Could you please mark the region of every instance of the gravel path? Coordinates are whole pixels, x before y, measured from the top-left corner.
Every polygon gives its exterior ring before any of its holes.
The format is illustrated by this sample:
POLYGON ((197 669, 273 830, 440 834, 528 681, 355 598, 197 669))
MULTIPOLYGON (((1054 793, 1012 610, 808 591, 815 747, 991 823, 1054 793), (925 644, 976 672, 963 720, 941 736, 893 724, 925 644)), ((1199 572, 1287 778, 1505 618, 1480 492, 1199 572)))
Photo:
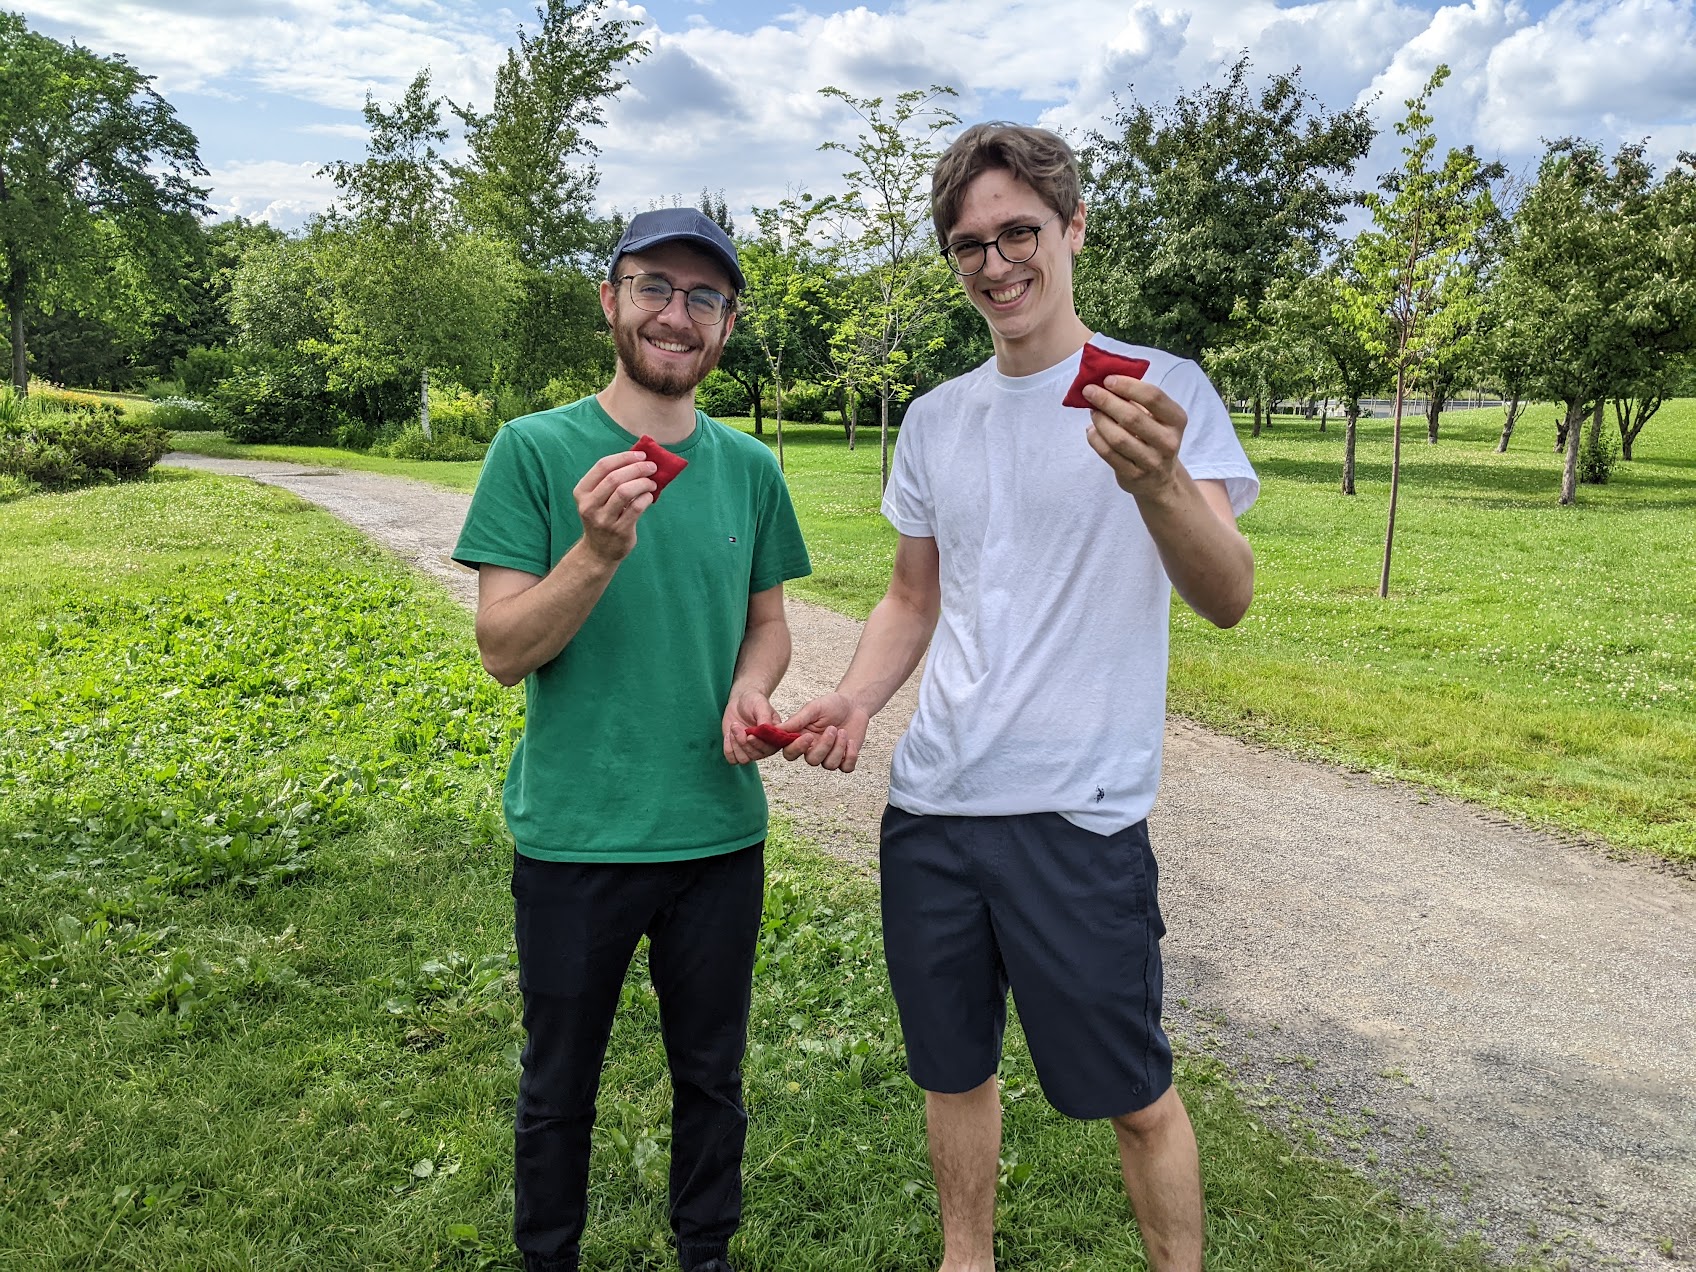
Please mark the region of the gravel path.
MULTIPOLYGON (((1175 718, 1168 723, 1165 777, 1151 831, 1161 859, 1170 1024, 1183 1045, 1224 1059, 1246 1098, 1279 1125, 1315 1132, 1331 1151, 1498 1249, 1583 1269, 1696 1267, 1696 880, 1518 827, 1468 806, 1412 788, 1246 746, 1175 718)), ((447 559, 469 498, 396 478, 172 454, 163 463, 240 474, 289 489, 344 518, 471 601, 476 580, 447 559)), ((916 679, 875 722, 859 771, 847 778, 777 761, 763 766, 775 807, 823 848, 872 872, 890 753, 913 708, 916 679)), ((786 712, 837 681, 861 626, 828 610, 790 600, 796 654, 776 704, 786 712)))

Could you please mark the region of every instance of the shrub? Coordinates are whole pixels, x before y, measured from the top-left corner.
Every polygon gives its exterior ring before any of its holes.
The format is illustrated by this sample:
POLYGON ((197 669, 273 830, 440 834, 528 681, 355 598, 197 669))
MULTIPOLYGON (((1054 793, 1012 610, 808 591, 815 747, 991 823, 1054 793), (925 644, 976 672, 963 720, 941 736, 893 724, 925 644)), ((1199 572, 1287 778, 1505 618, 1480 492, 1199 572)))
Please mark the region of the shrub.
POLYGON ((30 403, 42 407, 56 407, 62 410, 89 414, 99 418, 118 418, 124 414, 124 409, 120 404, 112 402, 95 395, 38 383, 32 387, 29 399, 30 403))
POLYGON ((493 415, 498 425, 531 413, 537 408, 529 394, 510 386, 503 386, 495 390, 493 415))
POLYGON ((1578 455, 1577 469, 1579 482, 1590 484, 1606 484, 1619 458, 1620 448, 1617 436, 1608 430, 1587 428, 1578 455))
POLYGON ((215 386, 208 402, 215 420, 230 439, 241 443, 318 444, 335 437, 338 429, 351 421, 331 398, 317 369, 306 363, 282 364, 241 368, 215 386))
POLYGON ((0 424, 0 474, 56 491, 93 483, 141 479, 170 447, 167 433, 144 418, 125 419, 107 403, 104 411, 54 409, 53 405, 32 405, 11 422, 0 424))
POLYGON ((169 431, 188 432, 217 431, 219 424, 212 411, 204 403, 185 397, 177 396, 162 399, 153 404, 146 417, 154 426, 169 431))
POLYGON ((142 394, 150 401, 161 401, 184 396, 184 388, 180 380, 154 378, 146 380, 142 394))
POLYGON ((598 392, 604 387, 604 382, 590 380, 585 374, 573 374, 555 377, 549 380, 541 391, 540 401, 535 409, 544 409, 573 402, 598 392))
POLYGON ((430 438, 425 438, 420 425, 414 424, 404 430, 382 449, 389 457, 399 459, 448 461, 474 461, 483 459, 487 449, 487 445, 465 437, 437 432, 430 438))
POLYGON ((173 374, 181 383, 181 392, 188 396, 202 399, 211 392, 215 386, 235 373, 238 367, 238 356, 232 349, 198 346, 189 349, 183 356, 174 360, 172 367, 173 374))
POLYGON ((696 389, 696 405, 708 415, 719 419, 744 416, 751 413, 749 397, 743 386, 723 371, 715 368, 696 389))
POLYGON ((438 389, 432 388, 430 395, 430 416, 432 432, 444 437, 451 436, 487 443, 492 439, 500 421, 495 418, 494 403, 490 398, 467 390, 457 385, 449 384, 438 389))
POLYGON ((816 423, 823 422, 828 399, 826 390, 819 386, 803 382, 791 386, 783 395, 783 415, 785 420, 801 423, 816 423))
POLYGON ((35 493, 39 488, 35 482, 23 477, 7 473, 0 473, 0 505, 35 493))

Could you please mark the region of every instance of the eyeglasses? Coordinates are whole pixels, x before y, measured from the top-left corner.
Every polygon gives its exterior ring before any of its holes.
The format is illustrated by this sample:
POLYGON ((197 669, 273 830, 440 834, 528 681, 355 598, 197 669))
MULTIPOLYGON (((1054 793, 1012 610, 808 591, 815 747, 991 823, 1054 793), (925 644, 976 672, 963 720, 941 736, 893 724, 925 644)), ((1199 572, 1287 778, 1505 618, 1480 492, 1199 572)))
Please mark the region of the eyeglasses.
MULTIPOLYGON (((638 308, 655 313, 664 311, 668 306, 674 293, 680 290, 662 276, 650 272, 619 276, 617 283, 631 282, 631 299, 638 308)), ((699 325, 714 326, 721 324, 735 305, 732 300, 716 290, 702 286, 685 291, 685 308, 689 317, 699 325)))
POLYGON ((1019 225, 1006 228, 990 243, 966 239, 952 243, 942 249, 942 253, 953 271, 960 276, 971 276, 981 271, 987 262, 987 251, 992 245, 1008 264, 1017 264, 1029 261, 1037 253, 1039 231, 1059 216, 1057 212, 1038 225, 1019 225))

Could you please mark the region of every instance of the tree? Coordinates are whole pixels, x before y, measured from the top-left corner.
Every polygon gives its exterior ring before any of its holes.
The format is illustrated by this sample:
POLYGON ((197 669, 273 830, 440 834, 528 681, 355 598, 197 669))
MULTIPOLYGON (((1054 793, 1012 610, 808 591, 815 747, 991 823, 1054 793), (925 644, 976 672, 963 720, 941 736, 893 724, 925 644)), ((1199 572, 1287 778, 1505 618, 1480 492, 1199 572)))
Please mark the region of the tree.
POLYGON ((485 113, 460 104, 451 107, 464 126, 468 160, 448 166, 457 207, 470 227, 504 245, 517 264, 510 347, 500 371, 505 381, 532 392, 557 375, 593 367, 610 370, 611 353, 594 283, 623 226, 596 217, 593 206, 599 182, 591 131, 605 123, 604 106, 624 85, 623 70, 645 54, 647 46, 635 38, 636 23, 608 17, 606 0, 544 0, 535 34, 522 29, 496 74, 492 107, 485 113))
POLYGON ((1258 94, 1249 89, 1250 64, 1245 56, 1232 67, 1223 84, 1182 95, 1169 107, 1123 106, 1107 132, 1092 132, 1082 156, 1090 218, 1088 241, 1079 261, 1077 290, 1082 314, 1097 328, 1126 334, 1194 358, 1222 339, 1240 305, 1257 313, 1273 280, 1289 272, 1297 244, 1318 256, 1357 197, 1350 185, 1353 168, 1369 151, 1375 132, 1364 107, 1328 114, 1301 84, 1299 68, 1274 77, 1258 94))
POLYGON ((323 352, 332 369, 332 387, 359 387, 402 374, 419 385, 420 427, 429 436, 429 378, 431 369, 441 369, 468 383, 486 383, 495 363, 514 278, 511 256, 501 241, 466 229, 448 193, 438 147, 447 140, 440 113, 441 99, 431 96, 427 69, 416 76, 400 101, 387 111, 368 97, 364 113, 370 131, 367 156, 359 165, 340 161, 325 168, 341 192, 341 206, 324 216, 320 267, 330 287, 331 338, 323 352))
POLYGON ((1356 458, 1361 398, 1381 385, 1385 375, 1383 360, 1346 318, 1348 297, 1358 285, 1351 252, 1345 248, 1331 264, 1306 274, 1275 296, 1279 324, 1292 327, 1312 345, 1325 369, 1321 381, 1328 391, 1334 389, 1340 397, 1345 417, 1344 450, 1341 490, 1344 495, 1355 495, 1356 458))
POLYGON ((0 295, 10 319, 11 380, 17 394, 28 392, 27 315, 32 307, 49 311, 73 295, 98 296, 139 279, 168 302, 175 289, 176 264, 198 233, 195 216, 204 210, 205 189, 193 181, 207 173, 198 158, 196 137, 151 85, 152 81, 119 56, 102 57, 78 45, 65 45, 27 29, 23 16, 0 12, 0 241, 0 295), (121 253, 127 268, 114 270, 113 252, 121 253))
POLYGON ((1478 159, 1470 150, 1451 149, 1441 169, 1430 164, 1436 145, 1428 99, 1448 79, 1449 67, 1439 64, 1418 96, 1406 100, 1407 115, 1395 128, 1404 139, 1402 167, 1382 180, 1383 190, 1366 196, 1374 227, 1357 236, 1353 249, 1355 272, 1343 289, 1343 314, 1365 345, 1384 359, 1395 380, 1391 492, 1378 595, 1387 598, 1399 491, 1402 424, 1407 385, 1437 352, 1453 342, 1455 331, 1471 323, 1476 307, 1476 287, 1469 281, 1467 262, 1493 207, 1488 190, 1477 185, 1478 159))
POLYGON ((953 89, 933 85, 928 89, 902 91, 888 111, 881 97, 857 98, 831 85, 819 92, 846 105, 866 125, 853 146, 833 141, 821 147, 846 153, 857 165, 843 175, 850 193, 828 203, 839 231, 835 246, 842 272, 850 279, 842 317, 831 335, 842 385, 855 395, 876 396, 880 406, 881 472, 884 486, 888 481, 890 407, 912 392, 907 370, 913 357, 936 342, 956 283, 938 251, 930 214, 930 177, 940 153, 939 137, 960 120, 938 99, 956 96, 953 89))
MULTIPOLYGON (((784 468, 783 405, 786 360, 808 311, 806 282, 812 267, 811 244, 807 236, 809 195, 785 198, 775 209, 753 209, 759 235, 740 246, 741 265, 747 286, 739 300, 740 315, 735 335, 745 334, 762 356, 774 391, 779 468, 784 468)), ((761 427, 760 403, 756 402, 756 432, 761 427)))

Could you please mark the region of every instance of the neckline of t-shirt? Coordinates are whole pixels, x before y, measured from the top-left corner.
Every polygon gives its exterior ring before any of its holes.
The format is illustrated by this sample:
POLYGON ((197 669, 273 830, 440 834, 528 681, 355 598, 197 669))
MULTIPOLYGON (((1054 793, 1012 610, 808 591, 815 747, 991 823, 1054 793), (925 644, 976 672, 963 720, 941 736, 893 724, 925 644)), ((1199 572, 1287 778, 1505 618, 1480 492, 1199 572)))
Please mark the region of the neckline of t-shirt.
MULTIPOLYGON (((1008 376, 999 370, 993 357, 986 364, 992 383, 1003 391, 1018 393, 1049 390, 1056 383, 1063 379, 1069 382, 1076 374, 1081 363, 1082 347, 1077 351, 1048 368, 1023 376, 1008 376)), ((1093 333, 1087 343, 1094 343, 1101 338, 1099 333, 1093 333)))
MULTIPOLYGON (((639 439, 638 435, 631 433, 616 421, 605 409, 594 394, 585 399, 604 426, 633 449, 639 439)), ((687 439, 677 443, 664 443, 665 449, 676 455, 692 450, 702 439, 711 419, 698 409, 695 413, 695 428, 687 439)))

